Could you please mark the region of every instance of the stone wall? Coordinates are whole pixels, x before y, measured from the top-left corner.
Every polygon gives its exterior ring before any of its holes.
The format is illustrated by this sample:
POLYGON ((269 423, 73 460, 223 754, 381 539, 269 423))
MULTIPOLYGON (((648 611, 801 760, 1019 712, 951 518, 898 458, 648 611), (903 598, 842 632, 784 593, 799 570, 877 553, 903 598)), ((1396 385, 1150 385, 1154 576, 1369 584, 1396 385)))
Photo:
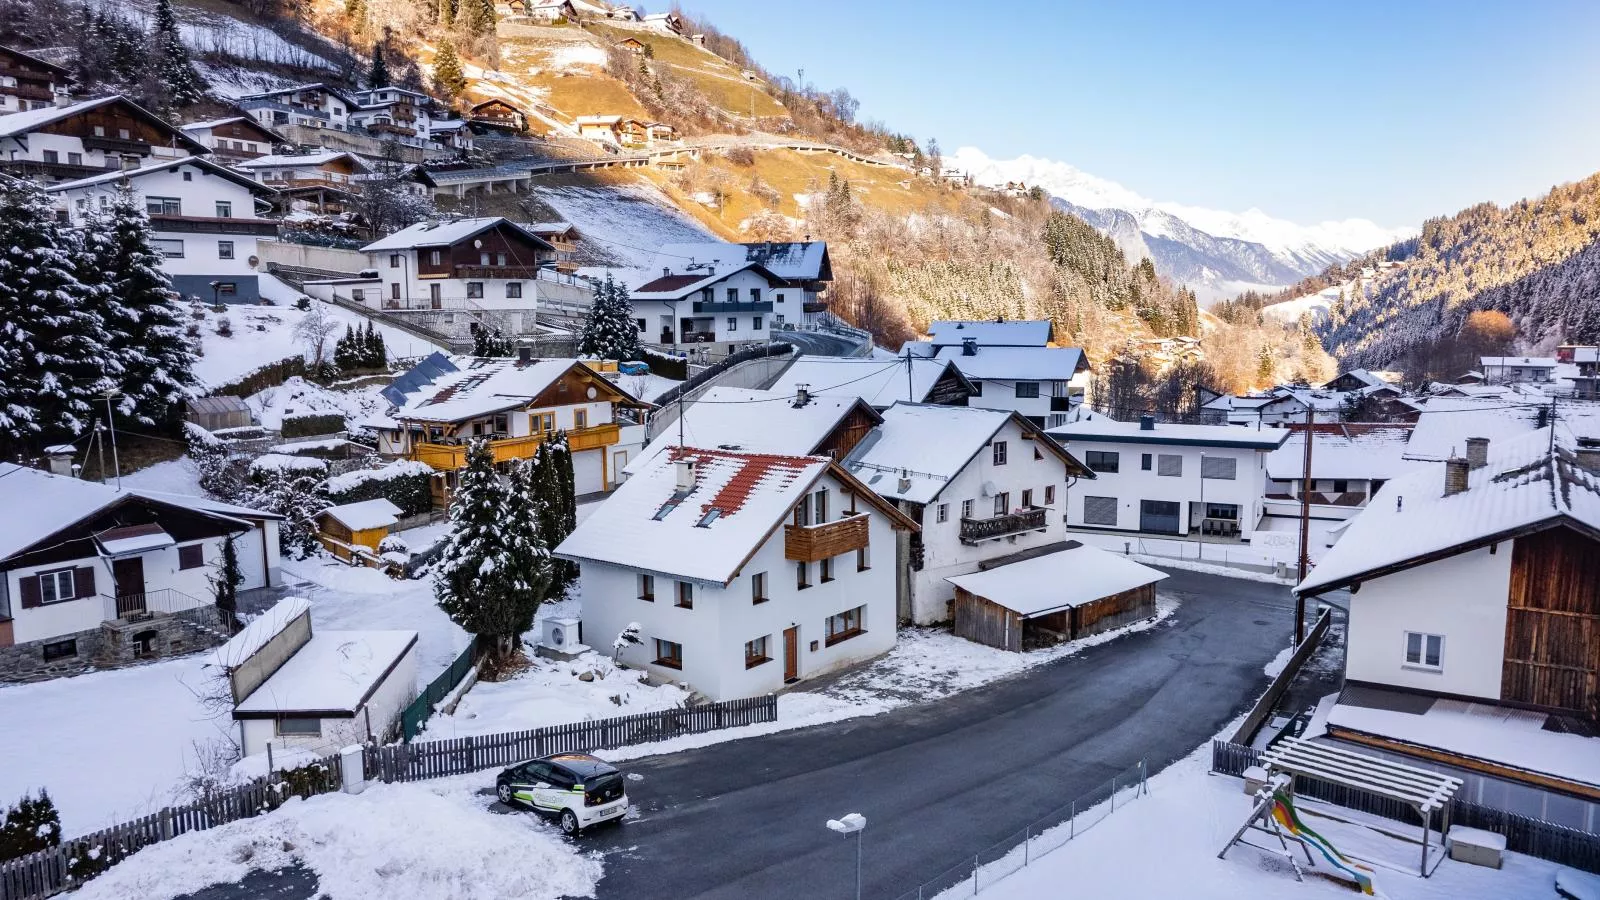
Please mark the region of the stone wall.
POLYGON ((125 667, 167 657, 184 655, 219 645, 229 637, 229 628, 221 611, 212 605, 169 615, 156 615, 146 620, 105 622, 98 628, 55 637, 48 641, 28 642, 0 649, 0 683, 32 682, 80 674, 93 670, 125 667), (76 654, 48 661, 44 659, 44 645, 68 640, 76 641, 76 654))

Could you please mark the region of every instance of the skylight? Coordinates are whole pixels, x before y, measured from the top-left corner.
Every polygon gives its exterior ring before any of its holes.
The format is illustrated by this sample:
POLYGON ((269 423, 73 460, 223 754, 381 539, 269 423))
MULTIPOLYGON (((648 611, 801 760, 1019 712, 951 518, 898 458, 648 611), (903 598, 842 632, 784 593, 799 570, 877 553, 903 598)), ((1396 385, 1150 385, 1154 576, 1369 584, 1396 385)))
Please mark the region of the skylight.
POLYGON ((704 514, 702 518, 697 523, 696 527, 707 528, 722 515, 722 510, 716 508, 712 508, 704 514))

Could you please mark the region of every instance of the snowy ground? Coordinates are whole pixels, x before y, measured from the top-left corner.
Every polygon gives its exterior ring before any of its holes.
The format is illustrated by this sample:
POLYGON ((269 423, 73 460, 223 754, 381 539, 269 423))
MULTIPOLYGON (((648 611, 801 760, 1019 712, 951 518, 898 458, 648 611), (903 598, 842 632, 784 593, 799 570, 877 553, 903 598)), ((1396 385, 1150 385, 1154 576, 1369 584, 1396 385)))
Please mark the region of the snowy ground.
POLYGON ((409 784, 373 785, 360 795, 328 794, 306 800, 292 799, 274 812, 147 847, 89 883, 76 895, 84 900, 158 900, 176 897, 211 885, 235 881, 254 869, 277 869, 296 861, 317 874, 319 896, 335 900, 403 897, 407 900, 501 900, 592 896, 603 869, 599 857, 580 853, 578 844, 564 840, 552 826, 529 814, 492 814, 492 777, 481 774, 409 784))
POLYGON ((178 459, 159 462, 134 472, 121 476, 124 486, 138 489, 199 496, 204 494, 199 485, 198 472, 191 458, 186 455, 178 459))
POLYGON ((529 193, 558 212, 560 220, 574 223, 583 234, 586 243, 598 244, 618 267, 640 268, 650 265, 658 248, 665 243, 716 240, 701 226, 675 207, 667 197, 651 185, 641 183, 603 187, 535 186, 529 193))
POLYGON ((1267 583, 1287 583, 1267 572, 1244 569, 1239 566, 1273 567, 1281 558, 1276 547, 1254 548, 1250 545, 1214 543, 1087 531, 1070 531, 1071 538, 1117 553, 1124 553, 1131 548, 1129 558, 1148 565, 1202 572, 1267 583))
POLYGON ((651 402, 668 391, 682 384, 682 381, 668 378, 651 373, 640 375, 618 375, 617 385, 635 398, 651 402))
POLYGON ((327 555, 300 561, 285 559, 281 562, 285 575, 317 584, 321 589, 309 591, 313 629, 370 630, 406 629, 418 631, 418 678, 428 682, 451 664, 470 642, 470 637, 437 606, 431 579, 395 580, 372 568, 349 566, 327 555))
POLYGON ((344 416, 347 420, 359 421, 388 409, 390 403, 379 395, 382 386, 376 385, 351 391, 331 390, 297 376, 279 385, 268 388, 245 399, 252 413, 263 427, 276 430, 281 429, 283 419, 288 416, 335 414, 344 416))

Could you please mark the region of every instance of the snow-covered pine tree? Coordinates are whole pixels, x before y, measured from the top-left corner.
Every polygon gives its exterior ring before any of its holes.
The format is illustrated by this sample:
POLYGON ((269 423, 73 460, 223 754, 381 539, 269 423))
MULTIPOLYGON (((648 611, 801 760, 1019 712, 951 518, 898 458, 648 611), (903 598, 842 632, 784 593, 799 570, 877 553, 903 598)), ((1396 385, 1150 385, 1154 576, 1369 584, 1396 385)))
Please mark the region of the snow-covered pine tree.
POLYGON ((18 803, 5 812, 3 824, 0 824, 0 861, 6 861, 60 845, 61 829, 58 811, 47 792, 41 788, 37 800, 30 794, 24 795, 18 803))
MULTIPOLYGON (((536 482, 536 490, 542 501, 539 507, 540 524, 538 529, 549 547, 554 548, 567 538, 576 527, 576 496, 570 447, 565 432, 558 432, 539 445, 533 460, 533 471, 530 476, 536 482)), ((576 563, 552 558, 550 592, 552 596, 564 595, 576 582, 578 573, 576 563)))
POLYGON ((121 363, 119 414, 143 425, 172 427, 179 421, 185 401, 198 381, 193 374, 194 350, 185 332, 184 313, 154 247, 147 212, 138 196, 127 189, 120 192, 107 212, 92 222, 86 230, 107 232, 111 240, 110 254, 98 260, 105 270, 114 274, 111 283, 114 304, 108 307, 108 328, 111 338, 111 355, 121 363))
POLYGON ((317 476, 279 469, 267 476, 264 482, 246 497, 246 505, 276 513, 285 517, 279 528, 280 554, 297 559, 304 559, 319 552, 322 546, 317 537, 316 516, 330 505, 318 492, 320 480, 317 476))
POLYGON ((391 80, 386 59, 386 49, 385 44, 382 40, 374 42, 372 53, 372 62, 368 77, 368 89, 375 89, 390 86, 391 80))
POLYGON ((460 471, 457 491, 450 509, 451 530, 436 568, 435 594, 439 607, 465 630, 477 636, 492 669, 512 658, 524 623, 524 606, 532 596, 523 559, 508 546, 504 519, 507 514, 507 491, 494 468, 493 457, 486 440, 478 439, 469 444, 465 468, 460 471))
POLYGON ((466 88, 467 82, 460 60, 453 42, 447 39, 440 41, 434 62, 433 73, 434 84, 447 101, 452 100, 466 88))
POLYGON ((361 340, 353 325, 347 325, 347 330, 345 335, 337 340, 333 353, 333 362, 341 371, 348 371, 361 367, 362 359, 358 352, 361 340))
POLYGON ((386 347, 382 334, 377 332, 370 318, 366 325, 366 330, 363 340, 363 347, 365 364, 367 368, 381 369, 386 368, 388 364, 386 347))
POLYGON ((506 547, 504 571, 517 591, 512 601, 516 611, 516 633, 520 634, 532 628, 539 605, 552 593, 552 559, 550 555, 550 539, 542 529, 544 517, 540 510, 551 500, 541 493, 533 460, 521 460, 513 467, 505 498, 502 535, 506 547))
POLYGON ((480 357, 508 357, 513 355, 515 351, 512 341, 497 328, 493 328, 486 326, 481 326, 473 333, 474 345, 473 355, 480 357))
POLYGON ((583 329, 579 349, 579 355, 611 360, 632 360, 640 358, 640 346, 637 327, 626 289, 608 274, 605 282, 598 288, 583 329))
POLYGON ((206 84, 194 67, 182 42, 170 0, 157 0, 154 14, 153 47, 152 59, 154 75, 164 94, 164 99, 176 108, 186 107, 203 100, 206 84))

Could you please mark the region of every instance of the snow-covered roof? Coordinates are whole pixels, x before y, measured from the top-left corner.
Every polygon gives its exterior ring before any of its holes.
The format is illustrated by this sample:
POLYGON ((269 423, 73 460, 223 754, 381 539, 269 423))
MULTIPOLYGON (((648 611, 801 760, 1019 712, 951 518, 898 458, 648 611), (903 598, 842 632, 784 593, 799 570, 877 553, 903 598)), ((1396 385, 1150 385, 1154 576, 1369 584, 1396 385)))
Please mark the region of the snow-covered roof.
POLYGON ((242 95, 235 99, 243 101, 274 97, 314 90, 326 92, 353 106, 357 105, 355 99, 342 88, 320 82, 315 82, 280 88, 262 92, 242 95))
POLYGON ((236 635, 204 657, 203 664, 230 670, 242 665, 279 634, 293 621, 310 610, 310 601, 302 597, 290 596, 282 599, 253 619, 236 635))
POLYGON ((832 276, 826 241, 804 241, 800 242, 769 242, 735 243, 720 242, 670 243, 660 246, 654 258, 652 268, 658 272, 668 270, 676 274, 687 274, 691 265, 714 265, 719 271, 748 263, 758 264, 784 281, 804 281, 829 280, 832 276))
POLYGON ((1600 533, 1600 475, 1581 468, 1574 454, 1578 441, 1567 426, 1559 424, 1500 442, 1490 441, 1487 464, 1468 473, 1468 489, 1446 497, 1444 464, 1436 463, 1393 481, 1363 511, 1296 590, 1319 593, 1510 537, 1518 533, 1563 521, 1600 533))
POLYGON ((430 134, 457 131, 467 127, 466 121, 461 119, 437 119, 430 122, 429 128, 430 134))
POLYGON ((1140 422, 1120 422, 1095 413, 1086 418, 1051 429, 1047 433, 1068 447, 1074 442, 1114 442, 1274 450, 1281 446, 1288 437, 1287 429, 1268 429, 1260 430, 1229 425, 1199 425, 1164 423, 1157 422, 1151 429, 1144 429, 1140 422))
POLYGON ((277 154, 258 157, 237 163, 234 167, 246 170, 310 166, 315 167, 325 165, 341 159, 349 159, 357 172, 368 173, 372 171, 371 167, 357 156, 348 152, 324 150, 324 151, 301 154, 277 154))
POLYGON ((960 346, 941 348, 935 358, 948 361, 960 369, 964 375, 973 380, 1034 381, 1070 380, 1079 370, 1087 368, 1086 358, 1079 348, 1068 348, 1002 346, 978 347, 973 355, 966 355, 960 346))
MULTIPOLYGON (((503 224, 523 234, 531 241, 547 249, 554 249, 542 237, 503 217, 495 216, 444 221, 433 221, 418 223, 381 239, 362 248, 365 253, 386 252, 424 247, 451 246, 503 224)), ((435 179, 449 173, 434 173, 435 179)))
POLYGON ((975 339, 980 347, 1046 347, 1053 336, 1053 328, 1050 320, 1019 320, 1015 321, 995 320, 983 321, 963 320, 935 321, 929 325, 930 344, 936 347, 959 346, 967 339, 975 339))
POLYGON ((414 631, 389 630, 385 631, 335 631, 317 632, 270 676, 234 709, 235 718, 267 717, 275 715, 349 715, 359 709, 396 665, 416 645, 418 634, 414 631))
POLYGON ((1169 575, 1120 555, 1074 541, 1067 541, 1066 549, 970 574, 949 577, 944 580, 1027 618, 1080 606, 1165 579, 1169 575))
POLYGON ((158 524, 149 524, 116 527, 95 533, 94 538, 104 556, 123 556, 175 545, 175 539, 158 524))
MULTIPOLYGON (((719 448, 802 456, 818 452, 818 445, 855 409, 862 406, 874 421, 879 417, 857 397, 814 397, 805 406, 796 408, 794 394, 730 387, 713 387, 685 408, 682 418, 682 443, 689 446, 719 448)), ((680 443, 680 424, 675 421, 663 430, 623 471, 630 474, 642 468, 653 458, 667 449, 680 443)))
POLYGON ((329 507, 318 514, 332 518, 352 531, 360 531, 391 527, 396 524, 402 512, 400 508, 385 497, 329 507))
POLYGON ((954 367, 946 361, 913 358, 910 362, 911 374, 908 382, 906 360, 900 359, 890 362, 872 359, 802 356, 780 375, 770 390, 793 396, 803 384, 813 396, 848 396, 859 397, 875 408, 882 409, 901 401, 924 402, 937 382, 954 367))
POLYGON ((434 380, 406 395, 406 402, 391 415, 395 420, 444 423, 455 423, 526 406, 564 375, 575 368, 588 369, 573 359, 536 359, 525 365, 515 358, 484 358, 461 356, 448 358, 457 370, 439 374, 434 380))
POLYGON ((770 284, 783 284, 782 280, 756 263, 742 263, 729 266, 716 266, 709 272, 699 272, 680 274, 664 275, 633 288, 629 299, 636 301, 678 300, 721 282, 738 273, 752 271, 767 277, 770 284))
POLYGON ((186 144, 191 153, 205 154, 211 151, 198 141, 122 95, 112 95, 105 97, 87 100, 62 107, 49 106, 0 116, 0 137, 10 137, 28 133, 48 125, 112 104, 122 104, 132 110, 138 117, 168 133, 174 138, 186 144))
POLYGON ((1421 410, 1404 454, 1407 459, 1441 461, 1453 455, 1465 455, 1466 439, 1472 437, 1489 438, 1491 442, 1508 440, 1535 430, 1540 426, 1542 413, 1547 407, 1497 398, 1490 399, 1432 398, 1421 410))
MULTIPOLYGON (((1354 424, 1317 426, 1313 446, 1311 478, 1316 479, 1390 480, 1413 471, 1420 464, 1403 458, 1412 429, 1404 425, 1376 425, 1354 424)), ((1268 455, 1266 463, 1267 477, 1276 480, 1302 479, 1304 471, 1305 431, 1292 429, 1288 440, 1268 455)))
POLYGON ((1555 358, 1541 357, 1480 357, 1480 365, 1485 368, 1492 367, 1517 368, 1554 368, 1558 362, 1555 358))
POLYGON ((597 507, 555 551, 566 559, 601 562, 706 584, 726 585, 785 519, 789 511, 831 466, 826 457, 779 455, 726 450, 675 447, 653 458, 597 507), (677 490, 677 459, 694 461, 694 488, 686 494, 677 490))
POLYGON ((1356 368, 1343 373, 1335 379, 1347 377, 1354 378, 1369 387, 1392 386, 1392 382, 1384 377, 1363 368, 1356 368))
POLYGON ((172 171, 182 165, 193 165, 208 173, 222 177, 251 191, 265 196, 277 193, 273 188, 255 181, 233 170, 201 157, 191 156, 174 159, 161 159, 136 169, 112 171, 104 174, 53 185, 46 189, 48 193, 56 194, 107 183, 113 183, 125 180, 134 181, 153 174, 172 171))

